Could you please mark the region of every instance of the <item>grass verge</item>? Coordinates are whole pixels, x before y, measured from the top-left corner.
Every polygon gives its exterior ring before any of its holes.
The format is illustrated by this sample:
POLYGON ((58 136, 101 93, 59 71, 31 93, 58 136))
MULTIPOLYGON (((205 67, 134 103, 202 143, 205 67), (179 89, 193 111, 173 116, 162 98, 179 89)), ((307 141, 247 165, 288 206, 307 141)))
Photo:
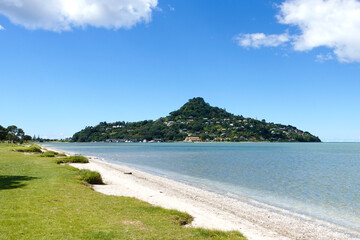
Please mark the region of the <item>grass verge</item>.
POLYGON ((77 178, 79 170, 71 167, 58 165, 50 158, 10 151, 13 149, 5 144, 0 144, 0 239, 105 239, 234 239, 246 239, 237 231, 228 232, 214 231, 196 228, 187 228, 180 226, 191 221, 192 217, 185 213, 153 206, 145 202, 133 198, 109 196, 93 191, 90 187, 86 186, 77 178))

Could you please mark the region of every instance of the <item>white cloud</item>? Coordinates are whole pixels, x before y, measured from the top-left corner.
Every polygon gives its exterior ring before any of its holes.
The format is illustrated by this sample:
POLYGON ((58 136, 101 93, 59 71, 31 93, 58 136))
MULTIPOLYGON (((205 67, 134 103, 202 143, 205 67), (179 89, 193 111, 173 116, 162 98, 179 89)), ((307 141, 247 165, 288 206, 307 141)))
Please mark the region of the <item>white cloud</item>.
POLYGON ((290 41, 290 36, 286 33, 278 35, 274 34, 268 35, 263 34, 265 33, 255 33, 253 34, 240 34, 234 38, 238 43, 240 46, 245 47, 249 47, 258 48, 263 46, 268 47, 275 47, 290 41))
POLYGON ((42 29, 60 32, 70 30, 74 27, 84 27, 88 26, 101 27, 112 29, 129 28, 140 22, 150 22, 152 11, 157 7, 157 0, 67 0, 0 0, 0 13, 10 19, 13 23, 21 25, 29 29, 42 29))
POLYGON ((303 34, 298 36, 294 42, 294 49, 299 51, 310 50, 316 47, 326 46, 333 49, 339 60, 345 62, 360 61, 360 2, 356 0, 288 0, 280 6, 281 11, 278 17, 280 23, 294 25, 298 26, 303 34))
POLYGON ((316 57, 316 61, 321 62, 330 61, 328 60, 333 60, 334 58, 333 54, 329 53, 325 54, 318 54, 316 57))
POLYGON ((6 30, 5 29, 4 27, 0 25, 0 31, 2 30, 6 30))
POLYGON ((334 56, 335 54, 340 62, 360 62, 360 1, 356 0, 285 0, 279 7, 280 11, 277 17, 279 23, 291 26, 299 30, 299 34, 291 36, 290 40, 293 45, 294 50, 299 51, 307 51, 319 47, 325 47, 332 49, 334 56))

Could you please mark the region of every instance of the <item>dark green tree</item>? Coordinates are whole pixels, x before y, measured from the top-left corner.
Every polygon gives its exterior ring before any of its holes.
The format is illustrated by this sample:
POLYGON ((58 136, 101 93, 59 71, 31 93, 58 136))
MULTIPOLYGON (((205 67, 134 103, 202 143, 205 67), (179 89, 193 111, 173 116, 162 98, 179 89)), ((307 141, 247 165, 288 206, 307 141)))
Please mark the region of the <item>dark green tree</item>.
POLYGON ((6 140, 7 135, 8 133, 7 129, 0 125, 0 141, 2 141, 6 140))
POLYGON ((22 139, 23 141, 28 142, 26 141, 31 141, 32 139, 32 137, 28 135, 24 135, 22 139))
MULTIPOLYGON (((10 142, 16 142, 20 141, 20 137, 19 139, 18 134, 19 129, 14 125, 12 125, 7 127, 7 133, 6 140, 8 140, 10 142)), ((21 129, 22 133, 24 132, 21 129)))

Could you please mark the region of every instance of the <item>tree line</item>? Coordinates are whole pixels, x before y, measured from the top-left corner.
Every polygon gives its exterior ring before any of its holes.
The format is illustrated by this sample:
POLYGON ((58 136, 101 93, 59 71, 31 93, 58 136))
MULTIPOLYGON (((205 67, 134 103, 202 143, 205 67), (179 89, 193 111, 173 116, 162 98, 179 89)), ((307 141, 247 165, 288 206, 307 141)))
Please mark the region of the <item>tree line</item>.
POLYGON ((21 143, 29 141, 33 140, 32 139, 32 137, 28 135, 27 136, 23 130, 23 129, 16 127, 18 126, 13 125, 9 126, 6 128, 0 125, 0 141, 7 141, 13 143, 21 143))

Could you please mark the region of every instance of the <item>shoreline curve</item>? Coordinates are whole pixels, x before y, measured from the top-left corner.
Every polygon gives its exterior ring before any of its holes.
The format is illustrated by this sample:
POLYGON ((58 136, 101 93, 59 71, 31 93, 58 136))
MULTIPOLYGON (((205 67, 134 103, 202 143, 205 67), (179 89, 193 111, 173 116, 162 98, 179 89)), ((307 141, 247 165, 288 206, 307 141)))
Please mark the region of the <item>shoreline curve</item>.
MULTIPOLYGON (((250 240, 261 239, 269 240, 276 239, 345 239, 360 239, 360 232, 310 217, 296 213, 253 200, 242 201, 221 195, 198 188, 161 176, 154 175, 128 166, 111 163, 98 159, 97 157, 87 156, 89 159, 89 164, 69 164, 79 169, 88 169, 94 171, 98 171, 101 175, 106 185, 93 185, 94 190, 104 194, 118 196, 133 197, 147 202, 153 205, 189 213, 195 218, 189 227, 197 227, 227 231, 235 230, 240 232, 250 240), (125 174, 130 172, 133 174, 125 174)), ((53 151, 63 152, 56 149, 45 147, 53 151)))

